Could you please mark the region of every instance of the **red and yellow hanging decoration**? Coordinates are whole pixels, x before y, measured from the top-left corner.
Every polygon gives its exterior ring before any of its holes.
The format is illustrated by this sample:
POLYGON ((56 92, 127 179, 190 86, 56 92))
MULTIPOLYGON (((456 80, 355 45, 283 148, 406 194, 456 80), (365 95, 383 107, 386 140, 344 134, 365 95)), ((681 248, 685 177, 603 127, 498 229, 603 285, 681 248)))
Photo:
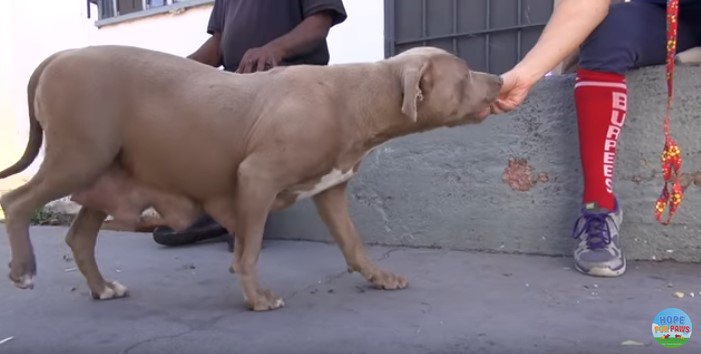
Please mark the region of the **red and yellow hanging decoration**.
POLYGON ((661 156, 661 163, 664 180, 664 184, 662 192, 656 203, 655 210, 656 219, 663 225, 668 225, 684 199, 683 190, 679 181, 679 176, 682 164, 682 158, 681 151, 675 140, 671 137, 670 130, 671 111, 673 102, 673 90, 675 58, 677 43, 678 13, 679 0, 668 0, 667 9, 667 34, 666 77, 668 94, 665 120, 664 125, 665 144, 661 156), (663 219, 664 212, 668 208, 667 218, 663 219))

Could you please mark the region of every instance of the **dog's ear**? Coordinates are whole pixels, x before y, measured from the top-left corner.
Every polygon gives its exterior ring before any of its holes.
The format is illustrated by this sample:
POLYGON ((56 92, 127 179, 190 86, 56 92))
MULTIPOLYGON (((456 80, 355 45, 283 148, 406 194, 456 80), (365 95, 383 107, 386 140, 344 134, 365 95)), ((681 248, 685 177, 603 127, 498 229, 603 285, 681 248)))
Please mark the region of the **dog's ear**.
POLYGON ((429 59, 424 59, 406 66, 402 72, 402 89, 403 99, 401 111, 413 121, 417 121, 418 102, 423 100, 423 93, 421 89, 421 81, 429 65, 429 59))

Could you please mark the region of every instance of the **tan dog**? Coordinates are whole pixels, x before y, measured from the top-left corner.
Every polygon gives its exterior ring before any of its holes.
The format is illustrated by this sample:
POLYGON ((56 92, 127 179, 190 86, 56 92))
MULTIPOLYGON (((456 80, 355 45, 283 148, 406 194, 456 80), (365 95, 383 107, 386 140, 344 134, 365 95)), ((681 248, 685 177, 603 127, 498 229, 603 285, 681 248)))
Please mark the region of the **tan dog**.
POLYGON ((12 256, 10 278, 19 288, 32 288, 36 267, 28 230, 32 212, 52 200, 69 195, 83 206, 65 238, 95 298, 108 299, 126 296, 126 288, 115 281, 104 280, 93 256, 98 230, 108 214, 135 223, 144 209, 152 205, 174 229, 185 229, 204 209, 237 237, 232 271, 237 272, 247 305, 256 311, 283 307, 282 298, 258 286, 256 266, 268 212, 288 207, 301 198, 312 197, 322 218, 341 249, 350 271, 357 271, 379 289, 401 289, 407 285, 405 278, 380 269, 371 262, 348 214, 346 195, 347 183, 368 151, 392 138, 439 127, 480 122, 486 115, 501 86, 500 77, 471 71, 463 60, 437 48, 418 48, 379 62, 328 66, 296 66, 248 75, 227 73, 180 57, 132 47, 106 46, 63 51, 53 55, 39 65, 28 82, 30 137, 26 152, 16 164, 0 173, 0 179, 22 171, 35 159, 42 143, 42 129, 46 136, 46 156, 37 174, 25 185, 1 197, 0 204, 5 211, 12 256))

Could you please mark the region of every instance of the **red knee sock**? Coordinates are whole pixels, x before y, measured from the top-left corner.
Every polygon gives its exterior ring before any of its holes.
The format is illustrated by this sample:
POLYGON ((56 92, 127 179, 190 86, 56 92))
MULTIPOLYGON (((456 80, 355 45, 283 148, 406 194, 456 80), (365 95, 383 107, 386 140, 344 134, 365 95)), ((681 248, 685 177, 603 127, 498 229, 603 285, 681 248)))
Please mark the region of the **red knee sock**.
POLYGON ((614 209, 613 179, 617 142, 621 132, 626 115, 627 91, 625 76, 619 74, 584 70, 580 69, 577 73, 577 79, 575 87, 575 97, 578 119, 581 161, 584 175, 584 191, 582 200, 584 204, 595 203, 599 206, 610 210, 614 209))

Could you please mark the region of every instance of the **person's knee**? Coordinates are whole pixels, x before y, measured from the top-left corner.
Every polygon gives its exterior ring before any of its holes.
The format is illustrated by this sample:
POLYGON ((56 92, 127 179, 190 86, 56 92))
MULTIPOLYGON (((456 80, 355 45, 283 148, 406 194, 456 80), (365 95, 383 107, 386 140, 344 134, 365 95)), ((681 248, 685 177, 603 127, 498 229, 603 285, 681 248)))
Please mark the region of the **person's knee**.
POLYGON ((585 70, 612 72, 622 74, 635 66, 637 41, 641 19, 635 15, 637 3, 620 3, 611 6, 608 16, 590 35, 580 48, 580 59, 579 66, 585 70))

